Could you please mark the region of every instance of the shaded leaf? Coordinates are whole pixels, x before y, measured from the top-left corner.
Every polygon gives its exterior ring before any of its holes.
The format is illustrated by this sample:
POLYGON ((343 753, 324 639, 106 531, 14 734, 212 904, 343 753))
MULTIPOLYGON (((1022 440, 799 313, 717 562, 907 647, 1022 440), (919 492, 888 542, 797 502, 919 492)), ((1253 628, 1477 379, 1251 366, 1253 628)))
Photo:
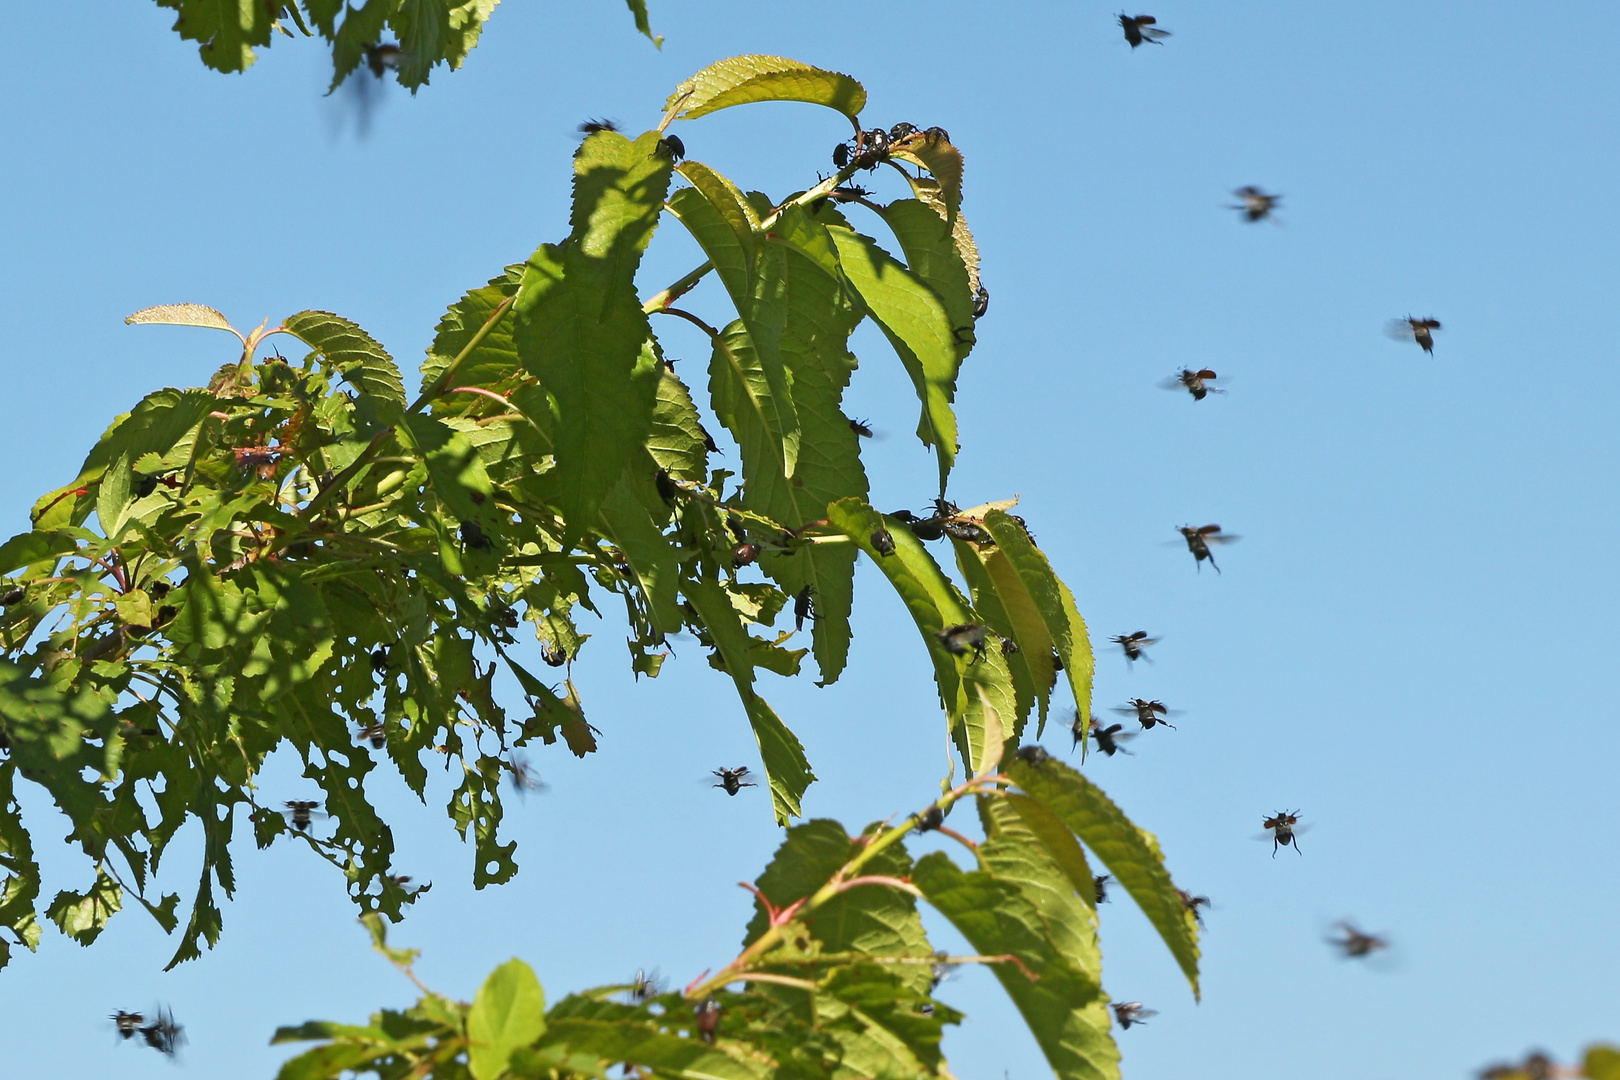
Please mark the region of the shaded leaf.
POLYGON ((562 516, 571 537, 594 525, 597 508, 648 436, 661 371, 648 348, 649 328, 635 290, 634 273, 657 222, 670 175, 670 158, 655 152, 659 134, 649 131, 634 143, 617 133, 603 131, 586 138, 575 158, 573 234, 564 246, 544 245, 529 260, 516 305, 515 343, 525 367, 540 380, 549 396, 556 458, 555 480, 562 516))

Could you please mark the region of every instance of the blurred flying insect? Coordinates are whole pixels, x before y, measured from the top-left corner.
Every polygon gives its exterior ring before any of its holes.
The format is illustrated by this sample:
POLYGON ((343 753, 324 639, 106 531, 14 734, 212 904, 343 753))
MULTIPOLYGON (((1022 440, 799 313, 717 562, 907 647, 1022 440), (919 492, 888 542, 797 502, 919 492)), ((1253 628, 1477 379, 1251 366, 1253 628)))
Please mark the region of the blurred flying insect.
POLYGON ((1264 819, 1264 827, 1271 831, 1274 844, 1273 859, 1280 847, 1292 845, 1298 854, 1302 854, 1297 844, 1298 820, 1299 810, 1291 812, 1278 812, 1275 816, 1264 819))
POLYGON ((145 1021, 143 1014, 136 1012, 128 1012, 120 1010, 108 1017, 114 1022, 118 1034, 122 1040, 127 1040, 134 1036, 145 1021))
POLYGON ((1111 643, 1119 645, 1122 649, 1127 660, 1132 663, 1139 659, 1152 660, 1145 653, 1146 648, 1157 643, 1160 639, 1149 637, 1146 632, 1140 630, 1130 634, 1116 636, 1109 639, 1111 643))
POLYGON ((1397 340, 1414 340, 1427 353, 1432 355, 1434 345, 1433 332, 1441 329, 1441 322, 1431 317, 1419 319, 1409 315, 1405 318, 1392 320, 1387 324, 1386 331, 1388 335, 1397 340))
POLYGON ((619 127, 614 121, 607 119, 598 119, 592 118, 578 125, 578 131, 588 136, 601 132, 619 132, 619 127))
POLYGON ((849 423, 850 428, 857 436, 868 439, 873 438, 873 431, 868 425, 868 421, 851 419, 849 423))
POLYGON ((756 787, 754 783, 747 779, 750 775, 749 769, 745 766, 733 768, 722 767, 713 771, 713 775, 719 778, 719 782, 711 786, 721 788, 730 796, 736 796, 743 787, 756 787))
POLYGON ((1184 909, 1191 914, 1199 925, 1203 926, 1203 918, 1199 909, 1210 904, 1209 897, 1196 896, 1185 890, 1176 889, 1184 909))
POLYGON ((956 656, 972 654, 971 663, 984 659, 986 655, 986 628, 980 624, 969 623, 949 627, 936 635, 947 652, 956 656))
POLYGON ((1122 1028, 1128 1030, 1132 1025, 1143 1024, 1147 1018, 1158 1015, 1157 1011, 1145 1008, 1141 1002, 1114 1002, 1110 1006, 1122 1028))
POLYGON ((628 992, 630 999, 636 1003, 642 1003, 655 997, 663 992, 662 982, 656 970, 650 973, 642 969, 638 969, 628 992))
POLYGON ((1046 764, 1050 759, 1050 755, 1040 744, 1032 744, 1018 748, 1016 755, 1023 762, 1038 767, 1046 764))
POLYGON ((1117 17, 1127 41, 1133 50, 1145 42, 1149 43, 1162 44, 1162 39, 1172 35, 1169 31, 1156 28, 1156 18, 1150 15, 1142 15, 1130 16, 1121 12, 1117 17))
POLYGON ((1175 729, 1175 725, 1171 724, 1164 718, 1172 713, 1161 701, 1136 698, 1129 701, 1125 707, 1116 707, 1112 710, 1120 714, 1134 717, 1140 724, 1144 730, 1149 730, 1158 724, 1175 729))
POLYGON ((1108 883, 1112 880, 1110 875, 1106 874, 1094 876, 1095 901, 1099 904, 1109 902, 1107 893, 1108 883))
POLYGON ((157 1019, 139 1028, 146 1045, 172 1058, 180 1046, 184 1044, 183 1027, 175 1022, 171 1012, 165 1007, 160 1007, 157 1011, 157 1019))
MULTIPOLYGON (((1098 752, 1111 757, 1118 753, 1131 754, 1119 743, 1135 737, 1135 733, 1122 733, 1122 724, 1114 724, 1105 727, 1095 723, 1091 728, 1090 735, 1096 741, 1098 752)), ((1077 717, 1073 727, 1076 745, 1082 740, 1080 719, 1077 717)))
POLYGON ((1239 537, 1232 535, 1223 535, 1219 525, 1211 524, 1196 528, 1182 526, 1178 528, 1187 545, 1189 552, 1195 556, 1195 566, 1200 569, 1203 561, 1209 561, 1219 575, 1221 571, 1212 555, 1211 544, 1224 544, 1236 541, 1239 537))
POLYGON ((525 795, 531 792, 544 792, 547 787, 524 755, 514 752, 506 765, 513 789, 521 795, 525 795))
POLYGON ((387 731, 386 722, 379 721, 368 725, 362 726, 358 733, 358 737, 369 741, 372 747, 379 750, 385 748, 387 741, 387 731))
POLYGON ((1184 368, 1176 374, 1163 380, 1159 384, 1162 389, 1177 390, 1185 389, 1196 401, 1201 401, 1210 393, 1225 394, 1225 389, 1211 385, 1219 376, 1211 369, 1194 370, 1189 368, 1184 368))
POLYGON ((931 967, 931 991, 938 988, 940 984, 954 977, 960 965, 949 961, 947 952, 936 952, 934 961, 931 967))
POLYGON ((386 71, 397 70, 401 52, 400 46, 393 43, 378 43, 365 47, 365 61, 368 68, 377 79, 382 79, 386 71))
POLYGON ((1277 194, 1268 194, 1258 187, 1250 185, 1234 190, 1233 195, 1243 201, 1239 204, 1229 205, 1227 208, 1241 211, 1246 221, 1252 223, 1270 218, 1272 211, 1278 207, 1282 196, 1277 194))
POLYGON ((288 801, 283 804, 290 821, 294 828, 301 832, 308 831, 314 817, 318 812, 317 808, 321 805, 319 801, 288 801))
POLYGON ((1345 958, 1362 958, 1389 947, 1387 938, 1361 932, 1347 921, 1341 921, 1335 924, 1343 933, 1342 937, 1328 939, 1330 943, 1339 949, 1345 958))

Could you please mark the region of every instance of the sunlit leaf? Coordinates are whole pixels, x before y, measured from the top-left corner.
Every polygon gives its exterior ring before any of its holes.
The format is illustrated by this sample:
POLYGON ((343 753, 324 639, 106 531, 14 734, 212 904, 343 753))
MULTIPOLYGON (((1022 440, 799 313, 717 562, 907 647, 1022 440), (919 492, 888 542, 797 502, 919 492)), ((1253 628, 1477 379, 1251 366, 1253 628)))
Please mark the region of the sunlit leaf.
POLYGON ((546 1030, 543 990, 533 970, 520 959, 512 959, 490 974, 480 989, 467 1016, 468 1068, 475 1080, 496 1080, 506 1070, 514 1049, 535 1042, 546 1030))
POLYGON ((866 94, 860 83, 846 75, 817 68, 781 57, 764 55, 744 55, 718 61, 679 84, 666 103, 666 109, 683 119, 693 119, 727 107, 762 101, 797 101, 823 105, 836 110, 854 120, 865 106, 866 94))

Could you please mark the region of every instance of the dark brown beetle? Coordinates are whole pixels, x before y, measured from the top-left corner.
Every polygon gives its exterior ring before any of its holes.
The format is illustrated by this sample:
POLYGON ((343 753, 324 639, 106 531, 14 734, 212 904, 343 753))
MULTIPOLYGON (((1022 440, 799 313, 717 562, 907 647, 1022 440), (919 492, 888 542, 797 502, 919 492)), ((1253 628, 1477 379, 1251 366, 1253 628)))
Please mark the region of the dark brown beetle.
POLYGON ((720 1015, 720 1006, 713 998, 709 998, 696 1007, 695 1014, 695 1022, 699 1037, 705 1044, 711 1044, 715 1041, 720 1015))
POLYGON ((1199 908, 1208 906, 1210 902, 1208 897, 1196 896, 1185 890, 1176 889, 1185 910, 1192 914, 1196 922, 1201 926, 1203 925, 1203 918, 1199 908))
POLYGON ((873 549, 877 551, 881 557, 887 557, 893 555, 896 549, 892 535, 885 528, 879 528, 872 532, 869 539, 873 549))
POLYGON ((1171 36, 1170 32, 1156 27, 1156 18, 1150 15, 1141 15, 1131 16, 1121 13, 1117 17, 1127 41, 1133 50, 1145 42, 1149 43, 1162 44, 1162 38, 1171 36))
POLYGON ((812 587, 807 585, 796 595, 794 605, 795 627, 796 631, 802 630, 806 620, 811 620, 815 619, 812 587))
POLYGON ((1433 332, 1441 329, 1441 322, 1431 317, 1419 319, 1409 316, 1403 319, 1391 320, 1387 326, 1387 333, 1398 340, 1415 340, 1426 353, 1432 355, 1434 345, 1433 332))
POLYGON ((868 421, 850 419, 849 424, 852 431, 860 437, 869 439, 873 437, 873 432, 868 425, 868 421))
POLYGON ((1110 1005, 1122 1028, 1128 1030, 1132 1025, 1143 1024, 1147 1018, 1158 1015, 1157 1011, 1145 1008, 1141 1002, 1117 1002, 1110 1005))
POLYGON ((1264 819, 1264 828, 1271 830, 1274 843, 1273 859, 1281 846, 1293 845, 1297 854, 1301 854, 1297 841, 1298 811, 1290 812, 1278 812, 1275 816, 1264 819))
POLYGON ((1210 545, 1234 542, 1239 537, 1231 535, 1222 535, 1220 526, 1212 524, 1196 528, 1182 526, 1178 528, 1186 543, 1189 551, 1195 556, 1195 564, 1200 570, 1202 561, 1209 561, 1219 575, 1220 570, 1212 555, 1210 545))
POLYGON ((667 135, 659 141, 657 148, 659 154, 668 158, 673 162, 680 162, 686 155, 684 144, 676 135, 667 135))
POLYGON ((1117 707, 1112 710, 1123 715, 1133 716, 1141 725, 1144 730, 1149 730, 1158 724, 1174 729, 1175 725, 1169 723, 1165 718, 1171 711, 1160 701, 1137 698, 1129 701, 1125 707, 1117 707))
MULTIPOLYGON (((1118 743, 1135 737, 1134 733, 1122 733, 1122 724, 1114 724, 1105 727, 1099 724, 1093 724, 1090 730, 1090 734, 1097 744, 1098 751, 1110 757, 1118 753, 1131 754, 1118 743)), ((1081 741, 1080 726, 1078 716, 1073 726, 1076 745, 1081 741)))
POLYGON ((744 542, 736 545, 732 552, 732 564, 735 569, 740 569, 754 563, 758 558, 761 552, 761 546, 752 542, 744 542))
POLYGON ((602 132, 619 132, 619 126, 613 121, 605 119, 590 119, 578 125, 578 129, 582 134, 590 135, 602 132))
POLYGON ((983 625, 974 623, 950 626, 937 634, 942 646, 948 653, 958 656, 972 654, 972 662, 976 662, 985 658, 987 630, 983 625))
POLYGON ((156 1020, 138 1029, 146 1045, 164 1054, 172 1057, 185 1041, 182 1025, 175 1023, 171 1012, 166 1008, 160 1008, 156 1020))
POLYGON ((369 69, 377 79, 381 79, 385 71, 397 69, 401 52, 400 45, 389 43, 380 43, 365 47, 365 60, 369 69))
POLYGON ((730 796, 735 796, 744 787, 753 787, 757 786, 746 778, 750 775, 747 766, 732 768, 723 767, 713 771, 713 775, 720 778, 720 782, 711 786, 723 789, 730 796))
POLYGON ((369 741, 374 749, 384 749, 387 742, 387 731, 386 722, 379 721, 368 725, 362 726, 359 732, 358 737, 369 741))
POLYGON ((1197 401, 1201 401, 1210 393, 1225 394, 1225 390, 1211 384, 1218 377, 1217 373, 1210 369, 1195 370, 1184 367, 1180 372, 1160 382, 1161 388, 1172 390, 1184 389, 1197 401))
POLYGON ((972 316, 976 320, 983 317, 988 311, 990 296, 988 289, 981 283, 973 296, 972 316))
POLYGON ((127 1040, 133 1036, 145 1022, 144 1016, 137 1012, 128 1012, 120 1010, 109 1016, 115 1024, 118 1034, 123 1040, 127 1040))
POLYGON ((283 804, 290 813, 291 822, 295 829, 301 832, 307 831, 311 824, 314 813, 321 804, 317 801, 288 801, 283 804))
POLYGON ((1146 656, 1145 649, 1150 646, 1157 643, 1160 639, 1149 637, 1145 631, 1137 631, 1130 634, 1117 636, 1110 638, 1110 642, 1121 646, 1128 661, 1133 662, 1139 659, 1148 659, 1151 663, 1151 658, 1146 656))

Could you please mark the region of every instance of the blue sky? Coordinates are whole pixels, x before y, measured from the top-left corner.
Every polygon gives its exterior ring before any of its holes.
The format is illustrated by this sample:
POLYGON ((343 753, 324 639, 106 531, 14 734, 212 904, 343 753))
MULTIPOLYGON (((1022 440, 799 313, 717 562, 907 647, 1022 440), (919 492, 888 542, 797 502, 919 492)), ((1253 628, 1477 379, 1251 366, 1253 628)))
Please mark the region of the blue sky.
MULTIPOLYGON (((1184 711, 1178 731, 1152 731, 1087 771, 1162 842, 1178 880, 1211 897, 1201 1006, 1128 901, 1103 909, 1106 986, 1162 1013, 1120 1037, 1131 1080, 1309 1074, 1323 1080, 1453 1077, 1539 1045, 1564 1058, 1616 1029, 1617 623, 1613 302, 1616 280, 1615 6, 1575 1, 1548 15, 1505 3, 1218 4, 1167 0, 1150 9, 1175 36, 1131 52, 1103 4, 653 2, 662 52, 637 36, 616 1, 502 5, 468 65, 411 97, 387 86, 360 141, 352 99, 324 99, 326 61, 313 43, 281 42, 243 77, 207 73, 151 4, 22 6, 7 15, 15 49, 0 76, 0 324, 5 327, 0 532, 23 530, 31 500, 67 479, 109 418, 158 385, 198 385, 229 356, 223 335, 121 324, 128 312, 159 302, 208 302, 243 326, 317 306, 354 318, 412 366, 448 302, 564 230, 574 124, 595 115, 643 130, 678 80, 726 54, 769 51, 854 74, 869 88, 868 122, 944 125, 967 156, 966 203, 994 298, 958 395, 964 449, 951 491, 964 504, 1013 495, 1101 638, 1141 628, 1163 637, 1151 666, 1100 655, 1097 705, 1155 696, 1184 711), (1387 971, 1338 962, 1321 937, 1346 915, 1398 943, 1387 971), (1219 552, 1225 574, 1197 573, 1172 527, 1214 521, 1244 540, 1219 552), (1243 183, 1285 194, 1279 224, 1244 225, 1222 206, 1243 183), (1311 825, 1299 857, 1255 841, 1264 815, 1296 807, 1311 825), (1231 393, 1197 403, 1155 385, 1183 365, 1217 369, 1231 393), (1443 320, 1434 357, 1383 336, 1384 321, 1410 313, 1443 320)), ((778 840, 759 791, 730 800, 699 782, 711 768, 756 760, 730 686, 689 650, 657 680, 632 683, 610 619, 575 668, 604 750, 583 763, 553 747, 533 760, 552 789, 508 809, 522 872, 510 886, 473 893, 469 859, 441 810, 389 794, 404 871, 435 885, 394 939, 423 949, 427 983, 469 999, 485 972, 514 954, 532 962, 551 997, 655 967, 680 982, 733 956, 752 901, 731 883, 757 874, 778 840)), ((125 913, 90 950, 53 935, 0 976, 7 1065, 19 1075, 170 1076, 158 1055, 115 1043, 107 1013, 169 1001, 191 1037, 183 1065, 199 1075, 270 1076, 287 1051, 265 1045, 274 1026, 310 1018, 357 1019, 414 991, 373 955, 330 869, 291 844, 239 854, 240 891, 217 951, 163 975, 172 945, 142 913, 125 913)), ((945 768, 943 730, 924 658, 895 599, 868 568, 858 583, 854 661, 837 687, 766 685, 820 773, 805 808, 856 826, 920 804, 945 768)), ((782 195, 810 183, 848 127, 834 113, 787 105, 736 110, 679 127, 689 152, 746 185, 782 195)), ((915 507, 930 493, 931 459, 911 437, 910 388, 880 340, 863 332, 849 410, 888 436, 867 448, 876 504, 915 507)), ((988 973, 968 971, 943 992, 971 1017, 946 1043, 957 1076, 1029 1079, 1049 1072, 988 973)), ((673 223, 657 235, 644 272, 649 293, 702 260, 673 223)), ((31 800, 51 891, 88 880, 56 847, 66 826, 31 800)), ((290 762, 265 777, 273 798, 309 797, 290 762)), ((673 324, 665 347, 701 365, 702 342, 673 324)), ((721 296, 705 286, 689 306, 723 319, 721 296)), ((169 887, 191 887, 178 841, 169 887)))

